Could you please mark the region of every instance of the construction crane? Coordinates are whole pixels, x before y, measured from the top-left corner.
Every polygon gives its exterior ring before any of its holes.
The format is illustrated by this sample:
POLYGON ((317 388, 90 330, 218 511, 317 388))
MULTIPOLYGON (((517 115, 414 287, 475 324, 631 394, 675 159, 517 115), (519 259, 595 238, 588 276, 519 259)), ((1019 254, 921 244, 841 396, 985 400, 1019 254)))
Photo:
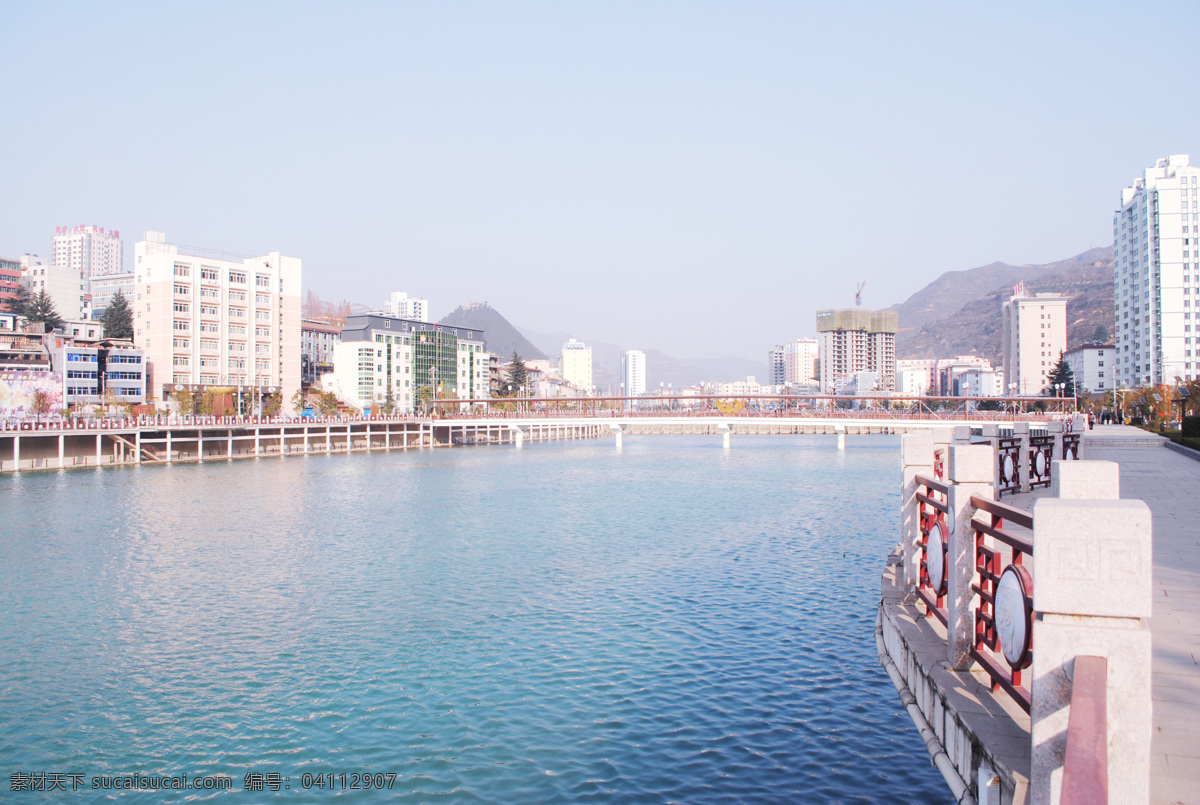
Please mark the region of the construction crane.
POLYGON ((866 284, 865 280, 858 285, 855 297, 855 302, 856 306, 862 306, 862 291, 866 284))

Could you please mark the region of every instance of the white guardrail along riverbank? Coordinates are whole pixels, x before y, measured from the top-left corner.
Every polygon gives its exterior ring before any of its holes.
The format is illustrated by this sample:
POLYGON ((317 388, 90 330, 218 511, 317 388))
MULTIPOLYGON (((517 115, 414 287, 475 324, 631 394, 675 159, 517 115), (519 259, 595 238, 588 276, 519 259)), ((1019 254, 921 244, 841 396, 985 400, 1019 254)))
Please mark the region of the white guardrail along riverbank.
POLYGON ((1152 528, 1150 510, 1143 501, 1119 499, 1119 465, 1082 456, 1075 423, 1051 423, 1040 433, 1019 422, 1010 432, 987 429, 982 437, 963 427, 911 433, 902 437, 902 503, 899 545, 884 574, 876 638, 882 662, 956 801, 988 803, 1147 803, 1150 796, 1151 686, 1152 528), (1023 508, 999 501, 999 497, 1049 487, 1023 508))

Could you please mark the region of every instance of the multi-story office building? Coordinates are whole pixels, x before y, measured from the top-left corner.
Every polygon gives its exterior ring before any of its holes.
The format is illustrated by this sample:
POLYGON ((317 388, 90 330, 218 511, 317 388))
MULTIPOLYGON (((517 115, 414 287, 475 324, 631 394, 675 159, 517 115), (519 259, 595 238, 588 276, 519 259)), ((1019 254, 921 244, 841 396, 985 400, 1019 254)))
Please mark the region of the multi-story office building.
POLYGON ((894 393, 896 372, 895 339, 898 329, 898 314, 893 311, 874 311, 855 308, 838 310, 822 310, 817 312, 816 319, 820 342, 820 361, 821 389, 828 394, 846 383, 850 377, 861 372, 874 372, 878 378, 878 390, 883 393, 894 393))
POLYGON ((54 358, 54 370, 60 375, 62 384, 61 391, 64 406, 106 403, 141 405, 145 400, 145 377, 143 352, 128 341, 110 340, 92 344, 63 342, 54 358))
POLYGON ((119 291, 131 305, 134 294, 135 277, 134 273, 126 273, 93 277, 90 281, 92 314, 98 317, 119 291))
POLYGON ((56 227, 55 234, 52 239, 49 261, 53 264, 75 269, 82 272, 85 278, 91 278, 126 273, 123 262, 123 244, 117 230, 106 230, 102 227, 77 225, 56 227))
POLYGON ((1115 388, 1114 376, 1116 352, 1114 343, 1091 343, 1065 352, 1064 357, 1071 368, 1076 388, 1080 390, 1086 389, 1093 392, 1104 392, 1115 388))
POLYGON ((560 360, 560 370, 563 380, 567 383, 586 394, 591 394, 593 381, 592 348, 572 338, 563 345, 560 360))
POLYGON ((13 313, 15 302, 18 296, 18 289, 22 281, 22 269, 20 261, 14 259, 0 258, 0 313, 13 313))
POLYGON ((20 259, 23 283, 34 296, 44 289, 52 301, 56 312, 64 319, 75 320, 91 318, 91 298, 86 289, 86 277, 81 269, 53 264, 48 264, 36 255, 25 254, 20 259))
POLYGON ((390 295, 389 301, 385 303, 385 314, 392 317, 413 321, 429 323, 429 304, 427 299, 422 298, 410 297, 404 292, 397 291, 390 295))
POLYGON ((944 396, 995 396, 993 385, 995 381, 995 370, 988 359, 973 355, 963 355, 953 358, 945 358, 937 360, 934 386, 936 394, 944 396), (981 389, 984 394, 975 394, 967 389, 981 389), (964 383, 963 377, 973 372, 974 376, 964 383), (986 378, 978 373, 990 373, 986 378))
POLYGON ((386 400, 388 387, 392 388, 394 413, 406 413, 422 408, 434 399, 464 399, 463 408, 476 400, 489 398, 489 356, 484 350, 484 331, 407 320, 372 313, 349 316, 341 334, 341 340, 334 348, 334 371, 321 377, 322 387, 334 392, 345 402, 358 408, 377 407, 386 400))
POLYGON ((644 352, 637 350, 627 350, 624 354, 622 360, 622 382, 625 396, 636 396, 646 393, 646 358, 644 352))
POLYGON ((135 296, 133 300, 135 341, 146 351, 148 399, 165 400, 176 384, 192 387, 255 386, 265 393, 280 392, 286 404, 300 387, 300 314, 301 260, 273 252, 263 256, 238 258, 225 253, 181 247, 167 243, 164 233, 149 232, 135 246, 135 296))
POLYGON ((1066 297, 1050 293, 1028 294, 1022 281, 1014 287, 1012 297, 1003 304, 1002 339, 1005 391, 1020 396, 1041 395, 1048 385, 1050 375, 1067 346, 1066 322, 1066 297))
POLYGON ((1200 169, 1190 165, 1189 155, 1174 155, 1157 160, 1133 185, 1122 189, 1121 207, 1113 215, 1116 353, 1110 387, 1155 385, 1200 378, 1200 315, 1193 319, 1200 302, 1200 169))
POLYGON ((314 384, 318 378, 334 370, 334 349, 341 339, 341 327, 326 322, 310 319, 302 319, 301 340, 301 382, 303 387, 308 387, 314 384))

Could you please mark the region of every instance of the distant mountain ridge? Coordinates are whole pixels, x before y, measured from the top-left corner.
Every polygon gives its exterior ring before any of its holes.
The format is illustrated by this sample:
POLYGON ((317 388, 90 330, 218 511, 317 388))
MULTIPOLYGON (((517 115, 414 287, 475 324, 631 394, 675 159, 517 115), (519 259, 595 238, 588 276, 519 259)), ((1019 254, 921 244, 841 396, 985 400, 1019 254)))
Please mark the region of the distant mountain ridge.
POLYGON ((999 263, 961 271, 947 272, 902 302, 887 309, 898 311, 900 329, 896 342, 897 358, 927 358, 972 354, 980 355, 999 365, 1002 353, 1002 308, 1016 283, 1023 280, 1030 293, 1057 293, 1067 297, 1068 348, 1090 341, 1109 338, 1113 330, 1112 247, 1093 248, 1069 259, 1047 264, 1015 266, 999 263))
POLYGON ((483 331, 486 351, 497 356, 502 363, 510 360, 515 350, 523 359, 544 359, 549 357, 526 338, 496 310, 485 303, 468 302, 462 305, 440 320, 439 324, 449 326, 483 331))

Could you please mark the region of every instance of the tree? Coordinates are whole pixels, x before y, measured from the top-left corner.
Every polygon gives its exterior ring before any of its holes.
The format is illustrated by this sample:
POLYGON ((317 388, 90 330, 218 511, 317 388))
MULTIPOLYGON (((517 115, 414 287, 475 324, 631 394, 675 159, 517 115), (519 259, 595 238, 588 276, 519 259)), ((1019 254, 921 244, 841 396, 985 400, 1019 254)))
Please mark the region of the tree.
POLYGON ((526 386, 528 382, 528 371, 523 360, 514 348, 514 350, 509 371, 509 380, 513 387, 514 392, 526 386))
POLYGON ((40 424, 40 418, 49 414, 56 401, 54 393, 43 389, 36 389, 33 393, 31 399, 31 408, 40 424))
POLYGON ((395 411, 395 397, 392 387, 389 382, 383 403, 380 409, 382 413, 390 415, 395 411))
POLYGON ((1075 386, 1073 373, 1063 354, 1061 351, 1059 360, 1050 374, 1047 392, 1052 396, 1075 397, 1075 386), (1065 388, 1061 390, 1054 389, 1057 384, 1065 384, 1065 388))
POLYGON ((27 312, 31 299, 29 288, 19 281, 13 290, 15 297, 10 303, 10 311, 20 317, 27 318, 27 312))
POLYGON ((262 398, 262 411, 264 416, 275 416, 279 414, 282 408, 282 398, 281 391, 277 390, 269 393, 262 398))
POLYGON ((333 415, 338 412, 341 402, 337 396, 331 391, 322 391, 317 399, 317 409, 324 415, 333 415))
POLYGON ((25 307, 25 317, 30 323, 39 322, 44 323, 48 332, 63 326, 63 320, 55 310, 52 299, 43 288, 33 295, 25 307))
POLYGON ((125 296, 119 291, 112 297, 102 316, 106 338, 133 339, 132 310, 125 296))
POLYGON ((190 416, 196 412, 197 404, 196 396, 192 391, 185 389, 181 389, 170 392, 170 398, 177 404, 180 415, 190 416))
POLYGON ((1093 340, 1101 344, 1105 343, 1109 340, 1110 334, 1109 329, 1103 324, 1098 324, 1093 335, 1093 340))
POLYGON ((293 396, 291 400, 291 405, 294 411, 297 415, 302 414, 306 408, 308 403, 307 394, 302 390, 298 390, 293 396))

